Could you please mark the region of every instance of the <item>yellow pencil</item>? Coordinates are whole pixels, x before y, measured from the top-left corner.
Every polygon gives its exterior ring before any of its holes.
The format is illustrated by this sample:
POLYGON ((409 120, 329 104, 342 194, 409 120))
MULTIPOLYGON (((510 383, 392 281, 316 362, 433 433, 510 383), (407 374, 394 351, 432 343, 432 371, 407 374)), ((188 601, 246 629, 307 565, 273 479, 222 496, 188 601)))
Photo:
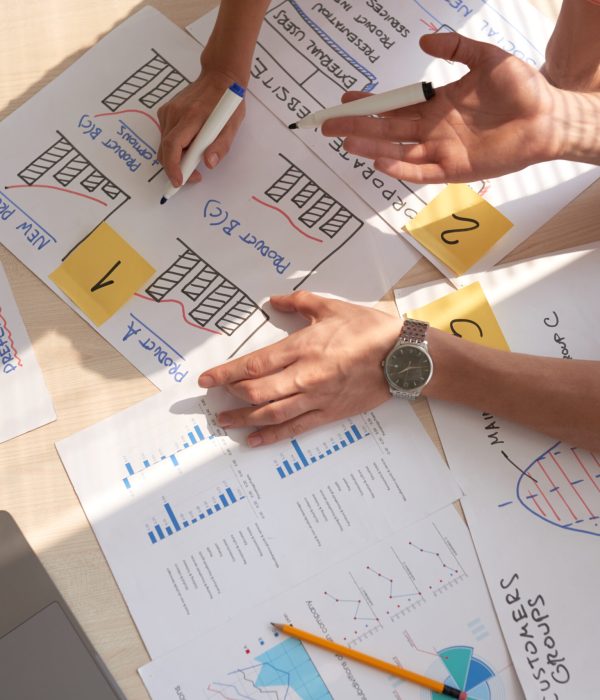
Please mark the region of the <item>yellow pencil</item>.
POLYGON ((273 627, 290 636, 325 649, 334 653, 354 660, 397 677, 407 680, 445 696, 462 700, 468 700, 467 693, 448 686, 441 682, 434 680, 363 653, 328 640, 290 625, 285 624, 271 623, 273 627))

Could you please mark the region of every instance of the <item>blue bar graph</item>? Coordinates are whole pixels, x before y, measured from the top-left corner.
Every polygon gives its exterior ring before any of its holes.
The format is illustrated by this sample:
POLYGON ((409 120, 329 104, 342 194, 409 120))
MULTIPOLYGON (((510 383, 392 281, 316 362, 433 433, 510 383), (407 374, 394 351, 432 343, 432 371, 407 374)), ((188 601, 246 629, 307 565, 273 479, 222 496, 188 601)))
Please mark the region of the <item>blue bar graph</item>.
POLYGON ((356 425, 352 424, 349 429, 344 431, 344 437, 339 439, 339 441, 330 443, 330 446, 323 451, 317 450, 315 454, 306 455, 299 442, 295 439, 290 442, 290 446, 295 453, 286 459, 283 459, 281 465, 275 465, 275 471, 280 479, 284 479, 295 474, 343 449, 347 448, 368 436, 369 432, 362 433, 356 425), (293 470, 291 464, 293 464, 293 470))
POLYGON ((165 455, 161 455, 153 461, 149 459, 142 459, 143 469, 135 469, 131 460, 125 462, 126 476, 122 478, 123 485, 127 489, 132 489, 132 484, 131 477, 144 470, 153 466, 158 463, 168 459, 175 468, 180 465, 177 455, 183 451, 198 445, 205 440, 212 440, 216 436, 212 434, 205 435, 203 431, 199 425, 194 424, 180 442, 180 447, 171 453, 165 455))
POLYGON ((291 444, 292 446, 296 452, 300 460, 304 467, 308 466, 308 462, 306 458, 297 441, 292 439, 291 444))
POLYGON ((181 528, 169 503, 165 503, 164 506, 167 513, 176 531, 179 531, 181 528))
POLYGON ((169 502, 162 503, 164 511, 162 518, 165 521, 163 526, 156 524, 153 529, 148 531, 148 536, 152 544, 156 544, 168 537, 175 535, 211 516, 215 516, 246 498, 243 496, 236 496, 232 488, 226 486, 223 493, 217 494, 211 506, 197 506, 194 510, 197 514, 193 517, 185 518, 178 519, 172 506, 169 502))

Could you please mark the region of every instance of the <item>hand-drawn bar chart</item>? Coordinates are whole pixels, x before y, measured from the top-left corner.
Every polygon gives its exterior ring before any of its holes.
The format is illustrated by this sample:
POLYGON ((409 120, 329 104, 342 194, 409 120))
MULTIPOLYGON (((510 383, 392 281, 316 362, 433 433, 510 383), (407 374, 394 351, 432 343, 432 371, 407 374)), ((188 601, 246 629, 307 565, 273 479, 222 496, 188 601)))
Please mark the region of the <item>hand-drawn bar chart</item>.
POLYGON ((294 285, 293 289, 298 289, 324 262, 330 258, 363 227, 363 222, 346 207, 327 192, 296 164, 280 152, 279 155, 285 165, 282 174, 264 190, 267 203, 253 196, 254 201, 276 210, 285 217, 290 225, 308 240, 317 254, 315 259, 306 265, 312 268, 294 285))
POLYGON ((158 303, 170 303, 178 306, 187 324, 198 329, 229 336, 233 334, 255 314, 260 317, 261 325, 269 319, 266 313, 238 287, 178 238, 183 250, 168 267, 153 280, 146 290, 146 295, 136 296, 158 303))
POLYGON ((152 49, 152 54, 148 61, 143 64, 118 85, 107 96, 102 99, 102 104, 113 113, 138 104, 148 109, 153 109, 179 87, 190 83, 179 71, 154 49, 152 49))
POLYGON ((163 522, 156 522, 153 527, 148 527, 147 533, 151 543, 155 544, 207 519, 215 516, 244 500, 245 496, 241 494, 236 495, 231 487, 225 486, 215 497, 209 506, 203 503, 193 507, 187 516, 178 518, 171 504, 165 501, 163 505, 163 513, 155 520, 163 522))
POLYGON ((286 479, 330 456, 359 442, 369 436, 369 432, 363 432, 358 428, 356 424, 352 423, 343 433, 344 437, 332 441, 328 447, 316 449, 313 454, 305 453, 299 442, 295 439, 291 441, 291 456, 282 460, 281 464, 275 465, 275 470, 280 479, 286 479))
POLYGON ((58 130, 57 135, 50 145, 17 173, 16 181, 5 186, 4 190, 10 190, 10 200, 32 223, 23 225, 22 231, 33 246, 40 250, 51 240, 58 242, 56 231, 68 236, 69 247, 87 235, 130 199, 129 195, 99 169, 58 130), (54 201, 50 207, 50 197, 54 200, 61 196, 65 201, 58 207, 54 201), (63 214, 68 202, 69 216, 66 220, 63 214), (37 236, 31 236, 37 226, 37 236), (69 231, 69 224, 77 228, 69 231))
MULTIPOLYGON (((516 491, 517 501, 529 512, 543 521, 570 532, 596 536, 600 536, 600 461, 594 453, 578 448, 568 446, 563 443, 557 443, 530 463, 518 480, 516 491)), ((514 501, 506 501, 498 505, 503 508, 511 505, 514 501)))

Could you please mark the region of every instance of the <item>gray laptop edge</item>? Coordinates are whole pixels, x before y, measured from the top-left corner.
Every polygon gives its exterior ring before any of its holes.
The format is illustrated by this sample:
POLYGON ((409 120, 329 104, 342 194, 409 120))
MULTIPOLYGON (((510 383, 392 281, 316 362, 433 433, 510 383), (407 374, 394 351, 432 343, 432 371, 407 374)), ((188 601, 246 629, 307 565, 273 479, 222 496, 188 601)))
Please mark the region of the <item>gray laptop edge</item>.
POLYGON ((65 603, 58 590, 20 531, 10 514, 0 510, 0 697, 4 700, 126 700, 65 603))

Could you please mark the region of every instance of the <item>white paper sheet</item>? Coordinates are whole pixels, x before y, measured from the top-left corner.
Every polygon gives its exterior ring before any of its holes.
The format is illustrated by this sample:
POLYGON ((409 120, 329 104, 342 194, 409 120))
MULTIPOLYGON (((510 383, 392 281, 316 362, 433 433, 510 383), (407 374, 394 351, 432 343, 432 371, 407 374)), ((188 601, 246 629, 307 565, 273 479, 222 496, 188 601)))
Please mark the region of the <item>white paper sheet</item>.
MULTIPOLYGON (((592 698, 598 692, 594 657, 600 641, 597 595, 600 576, 600 456, 512 424, 498 417, 437 401, 429 401, 448 462, 467 495, 462 502, 507 643, 527 698, 592 698)), ((480 281, 512 351, 562 358, 566 353, 577 359, 600 360, 597 301, 600 297, 600 250, 572 252, 514 265, 467 279, 480 281)), ((412 293, 406 290, 397 291, 397 303, 401 312, 417 308, 450 291, 449 285, 434 284, 412 293)))
POLYGON ((0 264, 0 443, 53 421, 56 417, 50 395, 46 387, 42 373, 38 364, 29 338, 4 270, 0 264))
MULTIPOLYGON (((346 89, 384 91, 421 80, 428 80, 439 86, 456 79, 465 73, 464 66, 429 57, 419 49, 418 40, 422 34, 456 30, 473 39, 493 43, 537 68, 543 64, 546 44, 553 25, 529 3, 508 0, 498 3, 482 0, 449 2, 440 0, 413 0, 400 4, 394 0, 368 0, 308 2, 304 0, 274 0, 266 16, 254 57, 250 89, 285 124, 297 121, 310 112, 338 103, 346 89)), ((530 235, 598 177, 598 169, 587 165, 556 161, 532 166, 520 172, 488 181, 473 183, 473 188, 513 223, 513 227, 469 271, 487 270, 530 235)), ((394 179, 373 170, 371 161, 348 154, 342 149, 342 139, 324 139, 317 130, 295 130, 296 136, 308 145, 396 230, 458 285, 463 284, 447 266, 402 230, 403 226, 440 192, 444 185, 420 186, 394 179)), ((209 37, 216 15, 216 10, 189 25, 188 30, 203 43, 209 37)))
POLYGON ((209 401, 181 391, 161 394, 57 444, 60 455, 151 656, 156 657, 368 545, 455 500, 461 494, 410 406, 390 401, 378 410, 300 436, 298 440, 253 450, 215 430, 210 416, 224 396, 209 401))
MULTIPOLYGON (((360 303, 373 303, 416 262, 418 255, 250 94, 247 99, 247 116, 232 154, 198 186, 186 187, 163 207, 158 203, 168 184, 155 157, 160 138, 156 110, 198 74, 199 46, 195 41, 153 9, 147 7, 114 30, 59 77, 0 125, 2 188, 0 192, 0 240, 55 291, 67 299, 48 278, 66 256, 102 222, 106 222, 157 271, 98 331, 162 389, 180 383, 235 353, 283 336, 279 327, 293 328, 290 318, 273 313, 266 301, 270 294, 288 293, 300 288, 340 295, 360 303)), ((96 290, 97 295, 107 291, 118 271, 96 290)))
POLYGON ((518 700, 523 697, 499 628, 467 528, 452 506, 370 547, 192 643, 141 668, 140 673, 154 700, 169 698, 177 687, 185 698, 273 699, 304 700, 353 697, 412 700, 436 697, 417 686, 278 634, 270 626, 269 621, 284 622, 433 678, 468 693, 473 700, 518 700))

